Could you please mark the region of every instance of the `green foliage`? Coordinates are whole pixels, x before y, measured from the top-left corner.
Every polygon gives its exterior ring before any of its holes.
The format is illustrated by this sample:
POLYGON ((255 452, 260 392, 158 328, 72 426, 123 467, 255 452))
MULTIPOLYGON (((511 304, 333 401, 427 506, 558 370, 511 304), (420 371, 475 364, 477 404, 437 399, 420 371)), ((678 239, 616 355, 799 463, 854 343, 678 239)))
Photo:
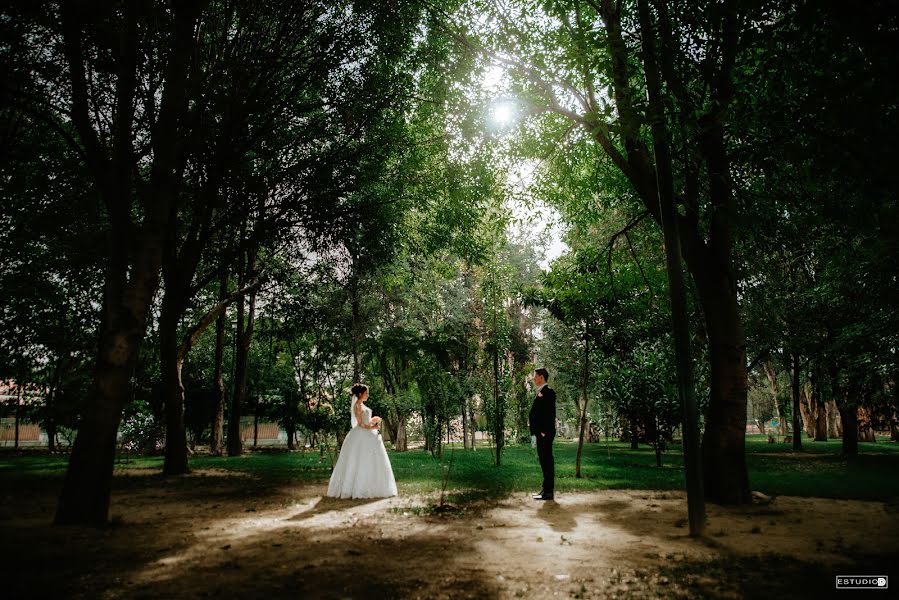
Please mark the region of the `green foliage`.
POLYGON ((121 436, 120 447, 128 453, 151 453, 163 447, 165 436, 162 422, 153 414, 143 402, 137 401, 126 407, 120 430, 121 436))
MULTIPOLYGON (((756 489, 770 495, 776 494, 849 499, 881 500, 899 497, 899 481, 892 475, 899 459, 896 446, 879 443, 861 443, 861 456, 850 461, 840 455, 839 440, 815 444, 808 453, 790 454, 788 444, 767 444, 764 436, 747 436, 747 460, 756 489)), ((560 493, 608 489, 680 490, 684 487, 682 458, 673 453, 666 466, 658 468, 651 449, 630 450, 626 443, 586 444, 584 462, 589 477, 574 478, 575 443, 556 442, 554 449, 557 466, 556 491, 560 493)), ((529 445, 509 445, 505 450, 503 468, 497 468, 488 452, 461 452, 457 447, 448 484, 448 501, 455 503, 502 497, 515 493, 531 492, 540 486, 541 476, 535 453, 529 445)), ((270 480, 287 482, 308 481, 324 489, 332 465, 315 451, 290 453, 254 453, 238 458, 200 456, 193 459, 197 468, 212 468, 243 473, 270 480)), ((443 475, 442 462, 423 450, 390 454, 401 496, 422 494, 437 499, 443 475)), ((63 456, 36 455, 11 457, 0 453, 0 482, 32 478, 62 477, 68 459, 63 456)), ((135 457, 121 468, 146 473, 158 472, 162 464, 162 457, 135 457)))

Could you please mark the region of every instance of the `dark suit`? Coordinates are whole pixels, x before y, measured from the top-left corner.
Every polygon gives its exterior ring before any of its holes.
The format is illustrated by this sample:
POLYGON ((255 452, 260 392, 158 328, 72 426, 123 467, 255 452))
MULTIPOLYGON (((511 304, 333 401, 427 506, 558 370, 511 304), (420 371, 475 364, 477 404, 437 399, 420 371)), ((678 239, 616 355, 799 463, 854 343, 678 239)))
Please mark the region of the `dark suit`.
POLYGON ((536 435, 538 456, 543 474, 543 485, 541 493, 552 496, 554 492, 554 460, 552 452, 553 440, 556 434, 555 424, 556 418, 556 393, 546 384, 535 398, 529 414, 529 423, 531 435, 536 435))

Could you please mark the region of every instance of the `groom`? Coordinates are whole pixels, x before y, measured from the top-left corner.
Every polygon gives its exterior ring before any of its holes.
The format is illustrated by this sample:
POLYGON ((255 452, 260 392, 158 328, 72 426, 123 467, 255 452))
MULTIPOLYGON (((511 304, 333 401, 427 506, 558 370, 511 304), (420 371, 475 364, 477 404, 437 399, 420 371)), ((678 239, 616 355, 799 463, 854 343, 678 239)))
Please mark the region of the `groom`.
POLYGON ((536 445, 539 460, 543 474, 543 485, 540 494, 532 496, 536 500, 552 500, 554 492, 554 460, 552 452, 552 446, 555 435, 556 405, 556 393, 546 384, 550 374, 543 368, 537 368, 534 373, 534 382, 537 387, 535 399, 529 414, 530 431, 532 436, 536 437, 536 445))

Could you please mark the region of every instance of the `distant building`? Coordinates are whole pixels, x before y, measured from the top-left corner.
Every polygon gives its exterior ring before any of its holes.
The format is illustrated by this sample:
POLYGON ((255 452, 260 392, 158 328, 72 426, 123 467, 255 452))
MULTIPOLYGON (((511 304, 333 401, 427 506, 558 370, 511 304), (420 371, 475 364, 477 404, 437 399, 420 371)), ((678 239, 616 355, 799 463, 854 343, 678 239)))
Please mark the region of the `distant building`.
POLYGON ((16 434, 18 430, 19 447, 48 445, 47 435, 37 424, 20 422, 19 418, 20 408, 26 406, 43 405, 48 391, 47 387, 37 384, 28 384, 20 385, 14 380, 0 380, 0 425, 0 446, 14 446, 16 442, 16 434))

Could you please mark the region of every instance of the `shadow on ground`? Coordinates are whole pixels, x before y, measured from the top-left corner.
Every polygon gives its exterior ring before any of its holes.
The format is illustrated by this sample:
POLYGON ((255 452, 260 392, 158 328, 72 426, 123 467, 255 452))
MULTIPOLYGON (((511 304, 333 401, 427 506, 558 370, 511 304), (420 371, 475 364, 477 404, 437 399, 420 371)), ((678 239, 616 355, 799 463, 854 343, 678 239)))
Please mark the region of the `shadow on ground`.
POLYGON ((472 555, 472 542, 453 535, 450 543, 444 528, 419 523, 417 528, 404 527, 403 517, 391 514, 375 500, 344 500, 319 497, 324 485, 289 486, 282 481, 268 484, 254 478, 195 474, 167 479, 157 475, 125 476, 114 479, 113 504, 114 524, 103 528, 57 527, 50 525, 62 479, 21 481, 17 489, 6 487, 1 495, 5 512, 0 520, 0 563, 5 573, 3 598, 33 597, 36 589, 41 595, 77 599, 116 598, 349 598, 496 598, 500 594, 490 576, 476 564, 456 562, 453 557, 472 555))

